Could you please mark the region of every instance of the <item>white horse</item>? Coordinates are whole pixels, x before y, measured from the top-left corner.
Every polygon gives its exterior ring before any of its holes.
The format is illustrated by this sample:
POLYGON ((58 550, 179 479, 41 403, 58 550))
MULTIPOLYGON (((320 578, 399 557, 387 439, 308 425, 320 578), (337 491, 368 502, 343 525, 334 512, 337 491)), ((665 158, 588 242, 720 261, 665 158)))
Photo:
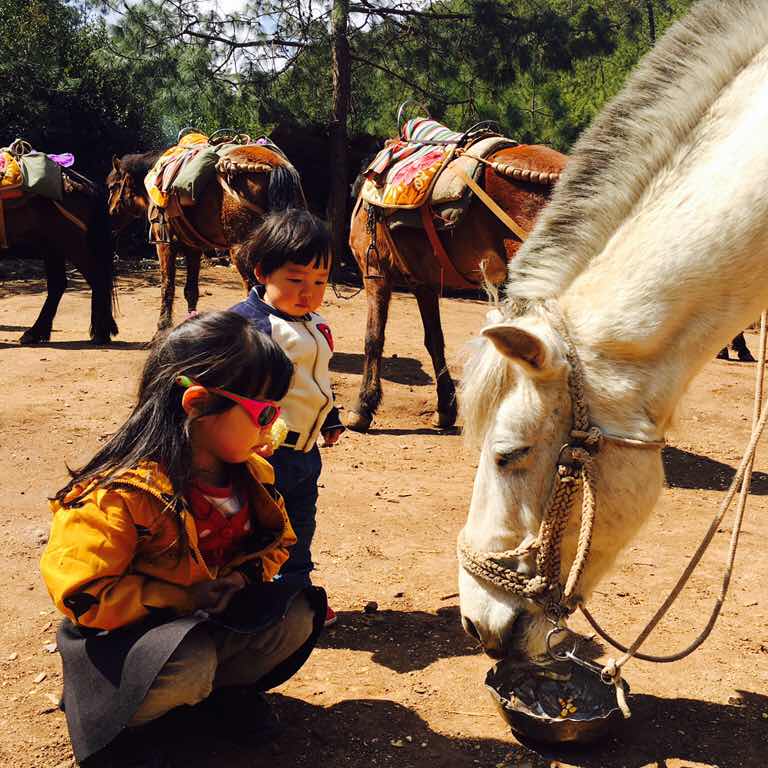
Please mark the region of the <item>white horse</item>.
MULTIPOLYGON (((577 143, 554 197, 509 271, 505 303, 492 311, 465 369, 461 397, 466 439, 481 450, 467 522, 460 538, 460 601, 463 625, 496 658, 516 651, 532 657, 544 653, 548 622, 542 603, 498 586, 493 573, 472 568, 471 557, 491 559, 494 567, 535 586, 536 536, 551 493, 561 447, 584 442, 572 436, 574 413, 569 373, 580 367, 590 422, 607 436, 594 456, 596 513, 591 552, 570 604, 587 597, 649 515, 663 486, 663 472, 659 449, 683 393, 697 372, 768 304, 768 19, 765 0, 704 0, 672 28, 635 71, 625 87, 577 143)), ((578 515, 573 512, 562 543, 560 577, 564 583, 577 548, 578 515)))

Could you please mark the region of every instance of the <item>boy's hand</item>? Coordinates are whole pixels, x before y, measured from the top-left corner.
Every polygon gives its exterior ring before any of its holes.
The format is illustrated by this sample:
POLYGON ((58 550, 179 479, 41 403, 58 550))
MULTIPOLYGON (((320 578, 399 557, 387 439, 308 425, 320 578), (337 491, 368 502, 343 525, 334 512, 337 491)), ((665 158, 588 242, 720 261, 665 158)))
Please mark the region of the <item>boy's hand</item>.
POLYGON ((322 433, 323 440, 321 444, 322 447, 331 447, 337 443, 341 435, 345 430, 342 428, 339 428, 322 433))
POLYGON ((196 584, 191 589, 197 609, 203 610, 211 614, 217 614, 224 611, 235 594, 246 585, 245 577, 240 573, 236 571, 228 575, 228 576, 196 584))

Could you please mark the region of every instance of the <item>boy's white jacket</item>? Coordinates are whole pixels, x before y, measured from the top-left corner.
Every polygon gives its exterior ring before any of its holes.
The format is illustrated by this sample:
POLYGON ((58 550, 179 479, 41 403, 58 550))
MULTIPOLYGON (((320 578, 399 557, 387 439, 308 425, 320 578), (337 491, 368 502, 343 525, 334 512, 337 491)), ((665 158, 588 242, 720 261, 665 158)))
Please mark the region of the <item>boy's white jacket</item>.
POLYGON ((321 432, 344 428, 340 421, 338 411, 334 406, 329 371, 329 365, 333 352, 333 340, 330 328, 324 319, 318 313, 310 313, 299 319, 286 314, 266 303, 262 297, 265 288, 261 286, 251 290, 246 300, 232 307, 231 310, 251 320, 257 328, 277 342, 294 365, 294 377, 289 391, 280 403, 289 432, 286 444, 300 451, 308 452, 314 447, 321 432))

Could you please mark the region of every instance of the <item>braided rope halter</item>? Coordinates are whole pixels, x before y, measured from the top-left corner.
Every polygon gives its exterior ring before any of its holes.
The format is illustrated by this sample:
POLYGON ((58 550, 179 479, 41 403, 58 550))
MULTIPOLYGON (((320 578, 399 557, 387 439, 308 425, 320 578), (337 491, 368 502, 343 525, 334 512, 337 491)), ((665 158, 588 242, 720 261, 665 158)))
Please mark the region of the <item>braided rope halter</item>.
MULTIPOLYGON (((561 622, 582 603, 577 590, 590 550, 595 517, 596 501, 595 457, 604 441, 635 448, 661 450, 666 444, 665 440, 651 441, 608 434, 590 422, 589 411, 584 392, 584 375, 580 359, 558 307, 554 302, 547 302, 552 321, 566 346, 566 359, 569 365, 568 384, 572 407, 572 425, 568 442, 561 447, 556 463, 554 484, 546 505, 537 536, 513 549, 501 552, 478 552, 468 545, 464 528, 459 534, 457 549, 459 563, 467 572, 507 592, 540 604, 553 627, 547 635, 547 649, 556 658, 551 646, 553 636, 565 630, 561 622), (582 493, 581 519, 576 554, 564 584, 560 581, 562 541, 579 489, 582 493), (523 557, 536 553, 536 574, 529 577, 509 566, 510 559, 523 557)), ((615 685, 620 708, 629 717, 619 672, 603 681, 615 685)))
MULTIPOLYGON (((590 549, 596 509, 595 458, 604 440, 636 448, 662 449, 666 441, 649 441, 608 434, 590 423, 588 406, 584 394, 584 374, 576 349, 558 309, 553 316, 556 328, 566 345, 566 358, 569 365, 568 383, 572 406, 572 427, 569 434, 570 440, 561 447, 556 464, 554 484, 544 511, 538 534, 535 538, 511 550, 491 553, 474 551, 468 543, 463 529, 459 535, 458 554, 461 565, 470 573, 512 594, 535 601, 543 606, 548 616, 556 622, 573 612, 575 606, 571 607, 590 549), (564 585, 560 581, 562 540, 578 491, 582 490, 582 510, 577 552, 564 585), (528 555, 536 552, 536 575, 528 577, 503 562, 528 555)), ((549 308, 554 308, 554 303, 548 302, 549 308)))
POLYGON ((646 441, 609 434, 590 424, 584 393, 582 366, 564 322, 554 302, 548 302, 555 325, 567 347, 566 357, 570 366, 569 387, 573 409, 573 427, 570 433, 571 441, 562 447, 558 457, 555 482, 536 539, 507 552, 483 553, 472 550, 467 544, 464 529, 459 533, 458 558, 465 570, 517 596, 534 600, 542 606, 553 627, 547 635, 547 650, 554 659, 568 659, 599 673, 604 683, 614 685, 618 704, 625 717, 630 716, 621 679, 621 669, 632 657, 658 663, 673 662, 688 656, 704 642, 711 632, 720 613, 728 591, 749 491, 752 469, 757 445, 768 423, 768 401, 763 400, 768 341, 768 311, 762 311, 759 358, 755 376, 755 389, 751 435, 733 479, 699 546, 667 597, 631 645, 625 647, 606 632, 586 608, 576 591, 590 548, 595 506, 594 457, 603 441, 610 441, 627 447, 661 449, 665 441, 646 441), (641 646, 679 595, 713 539, 739 489, 738 502, 720 592, 704 628, 686 648, 669 655, 655 655, 638 652, 641 646), (552 636, 568 630, 561 623, 577 606, 600 637, 623 654, 618 660, 610 659, 601 669, 577 657, 573 651, 558 656, 551 647, 552 636), (578 487, 583 489, 582 515, 577 552, 564 587, 559 582, 561 540, 578 487), (536 550, 537 574, 529 579, 503 563, 505 559, 527 554, 536 550))

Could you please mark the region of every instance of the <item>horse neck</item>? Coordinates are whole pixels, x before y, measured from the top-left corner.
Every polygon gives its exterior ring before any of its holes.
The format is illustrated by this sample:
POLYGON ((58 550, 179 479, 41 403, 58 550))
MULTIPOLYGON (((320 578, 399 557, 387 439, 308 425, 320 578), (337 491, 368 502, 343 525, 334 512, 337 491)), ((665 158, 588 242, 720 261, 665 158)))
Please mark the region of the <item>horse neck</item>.
POLYGON ((768 283, 763 276, 768 244, 768 199, 764 194, 764 181, 768 176, 768 149, 757 128, 768 123, 768 55, 763 55, 738 76, 687 141, 672 154, 664 170, 644 192, 631 214, 615 231, 608 243, 559 298, 584 364, 595 421, 609 421, 612 427, 638 430, 641 436, 657 437, 669 427, 676 405, 696 373, 737 333, 756 318, 768 303, 768 283))

